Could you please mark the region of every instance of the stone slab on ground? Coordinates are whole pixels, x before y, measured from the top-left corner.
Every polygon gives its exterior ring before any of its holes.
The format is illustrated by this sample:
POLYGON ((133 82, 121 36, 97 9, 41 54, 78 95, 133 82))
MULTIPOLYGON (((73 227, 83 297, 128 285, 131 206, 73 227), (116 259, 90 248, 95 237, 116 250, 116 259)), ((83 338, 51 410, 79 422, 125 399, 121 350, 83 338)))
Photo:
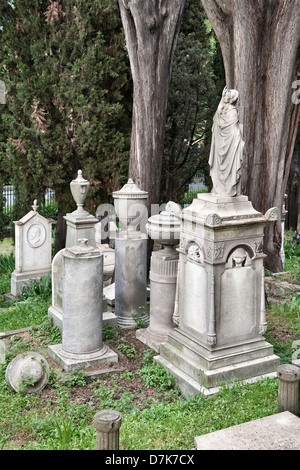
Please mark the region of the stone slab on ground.
POLYGON ((300 418, 287 411, 266 417, 207 434, 199 437, 195 437, 196 450, 300 450, 300 418))

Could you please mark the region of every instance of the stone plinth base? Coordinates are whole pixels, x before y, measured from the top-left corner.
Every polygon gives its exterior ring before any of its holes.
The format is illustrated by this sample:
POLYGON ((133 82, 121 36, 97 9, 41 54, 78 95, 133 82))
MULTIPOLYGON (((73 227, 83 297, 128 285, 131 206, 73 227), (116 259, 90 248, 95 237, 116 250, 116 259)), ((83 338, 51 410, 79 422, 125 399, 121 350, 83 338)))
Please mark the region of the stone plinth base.
POLYGON ((82 369, 86 369, 90 367, 100 366, 100 365, 118 362, 118 355, 104 344, 101 349, 97 351, 92 353, 80 354, 75 354, 69 353, 63 350, 61 343, 57 345, 52 345, 48 347, 49 356, 62 366, 64 370, 68 372, 78 368, 82 369))
POLYGON ((291 450, 300 450, 300 418, 287 411, 245 423, 197 437, 194 439, 197 450, 291 450))
POLYGON ((39 279, 43 276, 47 276, 49 274, 50 270, 51 269, 45 269, 47 270, 42 269, 44 270, 40 270, 25 272, 20 272, 14 271, 11 276, 11 292, 12 296, 16 297, 16 298, 20 296, 22 289, 25 284, 30 284, 30 281, 34 279, 39 279))
POLYGON ((215 394, 223 384, 240 381, 251 382, 270 376, 276 377, 276 372, 280 362, 280 358, 273 354, 273 347, 262 338, 242 343, 234 346, 222 348, 216 348, 212 351, 204 347, 196 341, 184 335, 181 331, 176 330, 168 335, 168 341, 160 346, 160 356, 156 356, 155 360, 165 367, 169 372, 173 374, 183 395, 194 395, 200 393, 207 395, 215 394))
MULTIPOLYGON (((52 306, 50 306, 48 310, 48 319, 50 323, 53 326, 57 326, 59 329, 61 333, 62 331, 62 312, 52 306)), ((117 318, 115 314, 109 311, 105 312, 103 312, 103 327, 104 329, 105 325, 113 327, 113 328, 117 326, 117 318)))
POLYGON ((143 329, 138 329, 136 333, 136 338, 158 353, 159 353, 160 349, 160 345, 166 342, 167 340, 167 334, 165 335, 155 335, 151 332, 150 328, 141 328, 143 329))

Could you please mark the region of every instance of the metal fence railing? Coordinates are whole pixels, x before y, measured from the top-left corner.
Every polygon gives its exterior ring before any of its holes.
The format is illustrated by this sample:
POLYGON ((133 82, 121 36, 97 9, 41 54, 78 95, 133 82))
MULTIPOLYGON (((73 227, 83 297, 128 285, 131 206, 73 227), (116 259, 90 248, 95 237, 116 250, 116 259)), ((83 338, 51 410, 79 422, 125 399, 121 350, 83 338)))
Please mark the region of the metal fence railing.
MULTIPOLYGON (((41 201, 38 201, 39 207, 39 213, 47 218, 57 219, 57 204, 55 200, 55 194, 54 189, 48 188, 43 196, 41 201)), ((13 219, 14 204, 15 200, 14 186, 10 185, 4 185, 3 190, 4 205, 3 207, 2 214, 4 221, 4 225, 8 226, 12 223, 13 219)), ((28 207, 28 212, 30 209, 28 207)), ((22 215, 26 215, 25 213, 22 215)))

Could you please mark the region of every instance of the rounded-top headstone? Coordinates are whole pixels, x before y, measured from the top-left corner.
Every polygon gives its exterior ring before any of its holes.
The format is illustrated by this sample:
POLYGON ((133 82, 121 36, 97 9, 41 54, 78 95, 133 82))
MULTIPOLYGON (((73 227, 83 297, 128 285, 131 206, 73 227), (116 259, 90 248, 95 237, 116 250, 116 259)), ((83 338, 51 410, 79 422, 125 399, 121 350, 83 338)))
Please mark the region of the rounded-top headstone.
POLYGON ((20 354, 11 361, 7 367, 5 376, 7 384, 16 392, 22 390, 28 393, 34 393, 44 388, 48 381, 49 373, 49 366, 45 358, 41 354, 31 351, 26 353, 20 354))

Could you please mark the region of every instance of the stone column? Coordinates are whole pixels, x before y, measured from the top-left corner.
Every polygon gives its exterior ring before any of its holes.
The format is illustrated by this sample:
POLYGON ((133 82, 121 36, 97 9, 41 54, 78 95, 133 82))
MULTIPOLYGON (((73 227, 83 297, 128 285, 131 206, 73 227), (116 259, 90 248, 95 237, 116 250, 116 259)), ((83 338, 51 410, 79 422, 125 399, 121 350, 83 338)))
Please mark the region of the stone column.
POLYGON ((145 322, 149 321, 148 314, 145 312, 147 300, 147 250, 148 238, 145 232, 145 227, 147 220, 147 208, 146 204, 148 196, 147 192, 140 190, 130 178, 127 184, 119 191, 113 193, 115 209, 121 226, 116 234, 115 245, 115 313, 118 319, 119 326, 123 328, 132 328, 136 325, 135 316, 145 322))
POLYGON ((103 267, 103 255, 97 250, 87 244, 87 239, 79 240, 79 245, 69 249, 65 249, 63 253, 63 312, 62 345, 49 346, 49 354, 63 366, 65 370, 71 370, 77 367, 86 368, 96 365, 106 364, 110 362, 118 362, 117 354, 111 351, 102 341, 102 331, 103 267))
POLYGON ((299 417, 299 392, 300 370, 297 366, 289 364, 284 364, 279 366, 277 370, 278 382, 278 412, 289 411, 299 417))
POLYGON ((113 410, 103 410, 99 412, 94 416, 95 425, 97 432, 97 450, 119 450, 119 431, 121 424, 121 414, 113 410))
POLYGON ((119 232, 115 242, 115 314, 117 317, 119 326, 123 328, 132 328, 136 325, 135 317, 139 317, 139 319, 147 323, 149 322, 148 314, 145 312, 147 304, 147 236, 141 232, 131 231, 119 232))

